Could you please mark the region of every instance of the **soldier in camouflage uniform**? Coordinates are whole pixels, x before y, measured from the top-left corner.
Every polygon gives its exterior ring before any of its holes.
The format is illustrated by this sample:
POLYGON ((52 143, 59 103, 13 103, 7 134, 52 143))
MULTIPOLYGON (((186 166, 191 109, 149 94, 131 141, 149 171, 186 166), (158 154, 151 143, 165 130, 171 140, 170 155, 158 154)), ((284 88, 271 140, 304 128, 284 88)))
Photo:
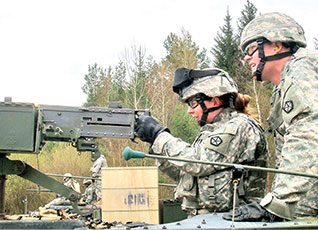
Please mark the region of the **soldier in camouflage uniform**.
POLYGON ((92 152, 91 155, 91 160, 93 163, 93 165, 90 170, 92 173, 92 177, 95 178, 96 178, 94 183, 95 185, 96 190, 97 200, 99 200, 102 198, 101 187, 101 169, 104 167, 108 167, 106 158, 105 157, 103 154, 101 154, 99 149, 96 149, 98 150, 92 152))
POLYGON ((94 204, 92 203, 96 202, 97 198, 96 193, 96 189, 91 179, 85 179, 83 182, 83 183, 86 188, 85 192, 83 196, 83 202, 85 202, 87 204, 94 204))
MULTIPOLYGON (((271 81, 275 86, 271 99, 272 111, 268 119, 269 125, 268 133, 274 132, 275 138, 277 161, 276 161, 278 169, 318 174, 318 128, 318 55, 305 49, 306 43, 303 29, 293 18, 281 13, 269 13, 258 16, 244 28, 241 38, 241 47, 245 54, 245 58, 252 70, 253 76, 260 80, 271 81)), ((297 216, 316 216, 318 209, 317 179, 280 174, 276 174, 272 186, 271 192, 266 195, 259 204, 255 203, 238 208, 235 213, 235 220, 239 221, 267 219, 273 220, 278 218, 291 219, 297 216)), ((225 219, 231 219, 232 214, 223 215, 225 219)))
MULTIPOLYGON (((178 93, 182 102, 189 104, 188 113, 196 119, 202 128, 192 145, 172 136, 167 128, 163 127, 152 116, 142 115, 138 118, 135 132, 141 140, 151 143, 151 153, 160 154, 172 157, 184 158, 198 160, 231 163, 238 163, 261 166, 266 166, 267 154, 267 146, 262 127, 250 116, 246 112, 246 106, 250 99, 247 95, 238 94, 236 85, 232 78, 225 71, 218 69, 196 70, 181 68, 176 70, 174 82, 174 92, 178 93)), ((198 214, 204 214, 216 211, 227 211, 232 208, 233 198, 232 169, 218 166, 166 160, 159 160, 159 169, 178 182, 174 197, 183 199, 182 208, 187 212, 189 217, 198 214)), ((266 173, 246 171, 242 176, 238 189, 238 195, 236 205, 257 200, 263 196, 265 188, 266 173)))
MULTIPOLYGON (((65 186, 70 188, 79 193, 81 193, 80 189, 80 185, 79 184, 76 180, 72 178, 72 174, 68 173, 65 173, 63 178, 64 184, 65 186)), ((52 206, 59 205, 69 205, 72 203, 65 197, 63 197, 58 194, 57 193, 57 197, 47 204, 45 206, 46 209, 48 209, 52 206)))

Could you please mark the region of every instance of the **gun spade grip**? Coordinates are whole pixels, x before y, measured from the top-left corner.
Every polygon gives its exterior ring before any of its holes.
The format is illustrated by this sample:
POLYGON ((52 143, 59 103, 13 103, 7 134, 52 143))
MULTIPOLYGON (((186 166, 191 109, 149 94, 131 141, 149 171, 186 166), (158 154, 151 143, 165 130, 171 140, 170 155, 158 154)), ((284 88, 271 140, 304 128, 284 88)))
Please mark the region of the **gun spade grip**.
POLYGON ((137 151, 132 150, 128 147, 127 146, 123 152, 124 159, 127 161, 132 158, 143 158, 145 157, 145 153, 137 151))

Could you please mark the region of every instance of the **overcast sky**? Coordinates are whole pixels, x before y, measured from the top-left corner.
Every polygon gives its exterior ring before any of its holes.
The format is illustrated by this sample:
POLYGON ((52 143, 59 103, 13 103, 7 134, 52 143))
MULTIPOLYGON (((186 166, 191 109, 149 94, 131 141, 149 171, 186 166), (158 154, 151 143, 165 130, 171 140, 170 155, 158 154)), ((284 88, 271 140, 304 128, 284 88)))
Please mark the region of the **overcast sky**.
MULTIPOLYGON (((11 96, 15 102, 30 102, 38 104, 81 106, 86 100, 86 96, 81 89, 84 84, 84 76, 88 71, 88 66, 96 63, 102 67, 115 66, 126 49, 130 48, 132 44, 144 47, 147 55, 152 55, 158 62, 165 54, 163 42, 171 32, 179 34, 182 27, 192 35, 193 41, 202 48, 210 50, 214 43, 214 39, 220 27, 224 25, 224 18, 228 6, 232 17, 232 25, 236 28, 236 21, 244 7, 247 0, 110 0, 0 0, 0 102, 7 96, 11 96)), ((279 11, 288 14, 301 24, 305 30, 309 48, 313 49, 313 37, 318 38, 317 25, 318 18, 317 13, 318 1, 312 0, 251 0, 260 13, 279 11)))

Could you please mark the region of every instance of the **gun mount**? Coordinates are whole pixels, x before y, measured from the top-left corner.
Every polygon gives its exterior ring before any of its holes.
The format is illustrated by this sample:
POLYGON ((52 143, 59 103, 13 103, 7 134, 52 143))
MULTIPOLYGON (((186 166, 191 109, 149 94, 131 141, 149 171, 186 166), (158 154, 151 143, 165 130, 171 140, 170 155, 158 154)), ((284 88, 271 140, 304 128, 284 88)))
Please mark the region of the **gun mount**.
MULTIPOLYGON (((7 158, 10 153, 18 153, 35 154, 39 153, 47 141, 68 142, 80 152, 85 151, 95 151, 99 148, 95 138, 124 138, 134 140, 135 136, 134 131, 135 120, 139 113, 149 113, 149 110, 138 110, 122 108, 121 104, 112 102, 111 106, 106 108, 98 107, 93 108, 45 105, 36 105, 32 103, 22 103, 12 102, 11 98, 5 98, 4 102, 0 102, 0 203, 0 219, 4 214, 5 192, 5 185, 6 175, 13 174, 20 176, 61 195, 69 199, 72 203, 75 210, 78 210, 77 206, 77 202, 81 197, 81 195, 50 177, 40 172, 24 162, 17 160, 14 161, 7 158)), ((87 215, 91 213, 78 213, 82 215, 87 215)))

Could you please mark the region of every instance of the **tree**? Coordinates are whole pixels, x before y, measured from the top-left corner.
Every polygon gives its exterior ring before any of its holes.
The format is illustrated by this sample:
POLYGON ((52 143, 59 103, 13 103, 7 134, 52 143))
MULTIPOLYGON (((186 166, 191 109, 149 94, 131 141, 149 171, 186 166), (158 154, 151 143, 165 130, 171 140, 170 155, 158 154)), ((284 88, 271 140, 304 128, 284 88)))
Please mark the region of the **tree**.
POLYGON ((192 35, 182 27, 180 36, 174 33, 170 33, 170 34, 164 42, 164 48, 166 49, 167 55, 162 59, 162 64, 167 66, 168 69, 173 73, 179 67, 196 68, 200 68, 200 69, 209 67, 211 62, 206 53, 206 49, 201 50, 192 39, 192 35))
POLYGON ((112 87, 110 91, 110 101, 120 101, 124 104, 123 105, 127 106, 128 102, 127 101, 127 94, 126 96, 127 90, 127 86, 128 84, 126 76, 126 70, 125 65, 121 59, 118 64, 115 67, 115 69, 112 78, 112 87))
MULTIPOLYGON (((236 71, 235 72, 233 76, 238 85, 239 91, 243 93, 250 94, 250 96, 253 92, 251 73, 250 67, 248 66, 246 62, 243 61, 244 55, 242 51, 238 49, 238 56, 233 65, 236 71)), ((236 41, 238 48, 240 44, 240 38, 243 30, 246 25, 252 20, 256 17, 257 9, 249 0, 247 0, 247 2, 244 8, 241 12, 241 16, 237 21, 238 32, 235 37, 235 41, 236 41)))
POLYGON ((87 102, 83 105, 88 106, 99 106, 100 97, 99 93, 101 93, 103 89, 103 85, 107 84, 106 83, 106 74, 107 70, 100 67, 99 67, 96 62, 93 66, 88 65, 88 74, 86 74, 84 78, 85 82, 84 86, 82 88, 83 92, 88 95, 87 96, 87 102))
POLYGON ((235 76, 236 70, 235 72, 235 67, 232 65, 237 61, 238 55, 238 46, 236 42, 235 37, 231 23, 232 18, 231 17, 229 13, 229 9, 228 7, 226 15, 224 19, 225 23, 221 28, 220 26, 220 32, 217 32, 217 35, 215 39, 216 45, 212 48, 211 52, 214 57, 213 63, 215 67, 220 68, 226 71, 231 75, 229 76, 235 76))
POLYGON ((241 34, 245 26, 252 20, 256 17, 257 9, 254 4, 247 0, 247 2, 244 8, 241 12, 241 16, 238 20, 237 24, 238 30, 238 41, 241 34))
POLYGON ((124 65, 128 80, 127 83, 126 97, 129 107, 136 108, 149 108, 151 104, 146 94, 147 88, 146 89, 147 82, 150 78, 151 68, 154 64, 153 58, 151 56, 147 57, 146 54, 146 49, 141 47, 142 46, 137 47, 137 46, 133 44, 130 50, 126 49, 123 55, 122 61, 124 65))

